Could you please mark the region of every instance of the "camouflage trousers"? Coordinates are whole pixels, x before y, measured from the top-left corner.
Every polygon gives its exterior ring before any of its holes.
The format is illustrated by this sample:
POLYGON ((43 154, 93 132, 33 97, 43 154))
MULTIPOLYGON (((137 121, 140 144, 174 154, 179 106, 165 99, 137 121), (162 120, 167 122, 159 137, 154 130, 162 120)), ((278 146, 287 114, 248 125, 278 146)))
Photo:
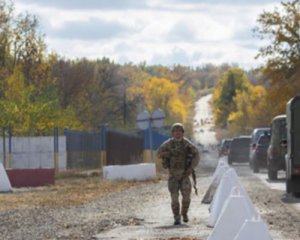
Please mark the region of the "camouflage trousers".
POLYGON ((174 177, 170 177, 168 181, 168 187, 171 197, 171 206, 175 220, 180 220, 180 209, 179 196, 179 192, 181 192, 182 198, 181 214, 184 215, 182 216, 187 215, 187 214, 191 200, 191 187, 192 189, 190 178, 185 176, 182 180, 178 180, 174 177))

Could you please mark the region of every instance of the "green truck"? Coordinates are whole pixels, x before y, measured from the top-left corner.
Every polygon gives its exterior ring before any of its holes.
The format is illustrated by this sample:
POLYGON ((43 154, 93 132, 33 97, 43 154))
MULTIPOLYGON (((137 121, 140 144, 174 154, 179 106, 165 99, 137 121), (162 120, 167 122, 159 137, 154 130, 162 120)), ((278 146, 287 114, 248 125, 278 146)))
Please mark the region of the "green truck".
POLYGON ((271 137, 269 146, 267 152, 267 158, 268 178, 271 180, 275 180, 277 179, 277 175, 279 170, 285 170, 286 166, 285 162, 286 148, 287 135, 286 120, 286 115, 278 115, 272 119, 271 126, 271 137))
POLYGON ((294 96, 287 104, 286 110, 287 122, 287 153, 285 158, 286 164, 286 189, 287 193, 291 193, 296 196, 300 196, 300 96, 294 96))

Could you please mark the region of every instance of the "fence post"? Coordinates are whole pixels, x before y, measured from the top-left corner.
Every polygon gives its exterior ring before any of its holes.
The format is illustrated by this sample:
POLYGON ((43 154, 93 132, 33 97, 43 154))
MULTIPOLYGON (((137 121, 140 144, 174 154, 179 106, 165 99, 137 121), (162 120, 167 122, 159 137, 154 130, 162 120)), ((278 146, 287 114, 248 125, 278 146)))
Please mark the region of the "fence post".
POLYGON ((8 134, 9 132, 9 140, 8 138, 9 142, 9 146, 8 161, 8 168, 12 168, 12 127, 9 127, 8 134))
POLYGON ((59 170, 59 157, 58 155, 59 151, 58 147, 59 149, 58 144, 58 128, 56 128, 58 127, 54 128, 54 164, 55 172, 58 172, 59 170))
POLYGON ((102 125, 100 131, 100 137, 101 141, 100 142, 101 146, 100 159, 100 165, 101 169, 107 164, 106 153, 106 126, 104 125, 102 125))
POLYGON ((3 142, 2 140, 3 144, 3 165, 6 170, 6 146, 5 131, 5 127, 2 127, 2 138, 3 142))

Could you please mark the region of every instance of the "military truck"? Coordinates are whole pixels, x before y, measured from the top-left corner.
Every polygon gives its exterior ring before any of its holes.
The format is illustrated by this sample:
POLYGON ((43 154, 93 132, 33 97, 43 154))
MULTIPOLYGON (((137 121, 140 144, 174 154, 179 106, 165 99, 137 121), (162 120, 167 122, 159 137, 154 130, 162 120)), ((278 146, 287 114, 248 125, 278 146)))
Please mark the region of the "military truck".
POLYGON ((282 144, 287 140, 286 118, 286 115, 278 115, 272 119, 271 126, 271 135, 270 144, 267 151, 267 160, 268 176, 270 180, 273 180, 277 179, 277 175, 279 170, 285 170, 285 163, 286 145, 282 144))
POLYGON ((300 196, 300 96, 296 96, 290 100, 287 104, 286 110, 287 120, 287 144, 286 165, 286 189, 287 193, 291 193, 297 196, 300 196))

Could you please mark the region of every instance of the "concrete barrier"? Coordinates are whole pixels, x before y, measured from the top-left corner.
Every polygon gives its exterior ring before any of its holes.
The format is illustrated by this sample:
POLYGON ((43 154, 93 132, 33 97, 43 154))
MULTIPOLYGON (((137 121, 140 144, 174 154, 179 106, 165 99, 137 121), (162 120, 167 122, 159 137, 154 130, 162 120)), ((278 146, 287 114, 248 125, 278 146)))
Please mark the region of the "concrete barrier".
POLYGON ((41 186, 54 185, 55 183, 55 169, 53 168, 46 169, 44 168, 42 169, 39 168, 35 169, 7 169, 7 174, 11 183, 12 187, 34 187, 41 186))
POLYGON ((145 180, 154 178, 156 175, 156 170, 155 163, 141 163, 143 164, 122 165, 117 165, 107 166, 103 167, 103 177, 104 179, 115 180, 123 179, 124 180, 145 180))
POLYGON ((269 233, 267 226, 260 218, 256 219, 250 219, 252 220, 246 219, 244 223, 233 240, 252 240, 256 239, 261 240, 272 240, 272 238, 269 233))
POLYGON ((12 190, 12 189, 9 179, 5 170, 2 163, 0 161, 0 192, 11 192, 12 190))
POLYGON ((208 222, 208 226, 210 227, 214 227, 216 222, 217 221, 224 206, 224 204, 233 191, 244 196, 247 203, 247 207, 250 212, 253 212, 253 215, 257 216, 257 212, 254 207, 249 197, 249 196, 241 184, 237 175, 234 169, 230 168, 225 172, 217 189, 214 197, 210 207, 210 214, 208 222))
POLYGON ((222 158, 222 159, 220 158, 219 162, 213 175, 212 180, 212 181, 204 196, 202 200, 202 203, 208 204, 212 202, 214 196, 217 188, 220 183, 221 179, 226 171, 229 169, 229 166, 227 162, 222 158))
POLYGON ((219 216, 225 201, 229 196, 231 192, 233 187, 236 187, 239 180, 235 177, 234 173, 231 177, 231 172, 234 171, 235 173, 235 169, 229 168, 223 175, 221 179, 220 183, 217 188, 216 192, 212 201, 209 209, 210 211, 210 215, 208 221, 208 226, 213 228, 219 216))
MULTIPOLYGON (((246 219, 250 219, 253 217, 253 213, 249 211, 249 208, 247 207, 248 203, 244 196, 240 195, 231 195, 225 205, 219 218, 218 219, 214 228, 208 239, 209 240, 233 240, 246 220, 246 219)), ((252 238, 255 239, 260 239, 258 238, 252 238)))

